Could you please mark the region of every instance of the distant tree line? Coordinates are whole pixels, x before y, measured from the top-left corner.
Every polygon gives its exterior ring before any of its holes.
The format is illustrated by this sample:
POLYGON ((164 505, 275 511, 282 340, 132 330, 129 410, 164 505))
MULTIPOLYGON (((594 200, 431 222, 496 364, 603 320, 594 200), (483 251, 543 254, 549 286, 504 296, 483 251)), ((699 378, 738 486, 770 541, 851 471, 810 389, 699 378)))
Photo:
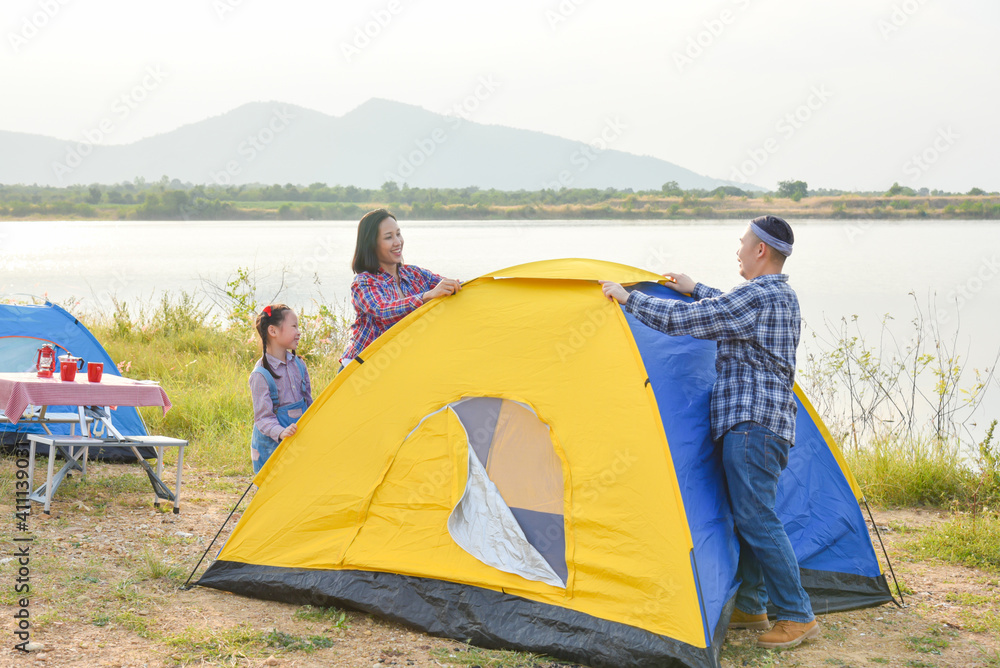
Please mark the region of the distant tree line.
MULTIPOLYGON (((62 187, 27 185, 0 185, 0 216, 18 218, 33 216, 64 217, 113 217, 146 220, 179 219, 204 220, 262 218, 261 210, 275 210, 268 216, 280 219, 306 218, 349 219, 360 216, 374 204, 398 208, 417 218, 527 218, 560 214, 576 218, 710 216, 717 213, 720 200, 763 200, 767 203, 784 198, 797 202, 809 197, 845 197, 845 201, 835 206, 832 215, 854 215, 847 210, 866 205, 877 218, 880 208, 902 210, 921 206, 906 200, 868 203, 864 198, 978 196, 997 195, 975 187, 965 194, 924 189, 916 190, 894 183, 887 191, 869 192, 810 189, 804 180, 780 181, 776 192, 747 191, 735 186, 721 186, 714 189, 682 188, 673 180, 656 190, 576 188, 507 191, 474 187, 456 188, 414 188, 389 181, 377 189, 315 183, 305 187, 292 184, 209 185, 192 184, 165 177, 150 183, 141 178, 110 185, 97 184, 62 187)), ((939 206, 947 213, 960 213, 989 218, 1000 217, 1000 211, 994 203, 963 202, 939 206)), ((733 208, 734 217, 743 213, 733 208)))

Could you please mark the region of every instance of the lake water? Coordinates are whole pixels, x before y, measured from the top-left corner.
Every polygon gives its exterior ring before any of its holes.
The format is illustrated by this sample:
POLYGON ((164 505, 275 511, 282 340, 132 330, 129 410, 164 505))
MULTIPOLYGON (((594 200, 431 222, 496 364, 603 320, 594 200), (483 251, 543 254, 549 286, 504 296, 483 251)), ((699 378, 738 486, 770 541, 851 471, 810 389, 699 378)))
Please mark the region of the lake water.
MULTIPOLYGON (((272 221, 224 222, 30 222, 0 222, 0 298, 43 297, 62 304, 72 302, 77 313, 109 312, 112 296, 130 303, 156 301, 163 291, 211 294, 241 267, 251 268, 263 302, 275 296, 297 308, 315 310, 315 299, 340 306, 348 299, 357 222, 272 221)), ((863 333, 877 337, 883 315, 893 315, 892 329, 902 347, 913 332, 914 296, 925 314, 933 311, 945 334, 958 330, 958 348, 972 367, 992 366, 1000 341, 1000 224, 986 221, 897 222, 820 220, 795 223, 795 252, 785 266, 799 297, 808 335, 809 328, 828 338, 828 325, 858 315, 863 333)), ((464 281, 500 268, 531 261, 559 257, 591 257, 642 267, 658 272, 679 271, 723 290, 740 282, 735 254, 745 222, 715 221, 676 221, 414 222, 402 220, 405 260, 464 281)), ((1000 384, 995 382, 980 412, 984 418, 1000 417, 1000 384)))

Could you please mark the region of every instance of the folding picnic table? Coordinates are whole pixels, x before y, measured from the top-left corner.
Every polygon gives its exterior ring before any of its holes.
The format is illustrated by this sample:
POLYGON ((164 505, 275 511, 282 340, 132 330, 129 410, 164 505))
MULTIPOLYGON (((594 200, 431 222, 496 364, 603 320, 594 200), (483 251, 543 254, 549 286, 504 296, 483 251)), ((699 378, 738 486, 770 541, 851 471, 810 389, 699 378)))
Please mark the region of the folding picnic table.
MULTIPOLYGON (((36 424, 42 427, 46 434, 50 434, 49 425, 58 424, 72 424, 71 430, 79 425, 82 433, 88 433, 92 418, 87 415, 82 407, 78 407, 78 412, 74 413, 62 412, 49 412, 49 406, 29 406, 17 420, 14 424, 36 424)), ((0 424, 11 423, 4 411, 0 410, 0 424)))
POLYGON ((154 492, 154 504, 158 506, 160 499, 172 501, 174 513, 178 513, 183 453, 186 441, 160 436, 124 436, 112 424, 110 406, 160 406, 165 414, 172 405, 160 385, 147 381, 137 381, 115 376, 106 376, 98 383, 90 383, 85 374, 73 381, 63 381, 59 378, 38 378, 34 373, 0 373, 0 409, 8 422, 16 424, 24 417, 43 424, 47 406, 77 406, 77 421, 81 428, 81 435, 30 434, 29 489, 33 484, 36 445, 40 443, 50 446, 47 482, 30 493, 29 499, 44 504, 44 513, 49 513, 53 494, 66 475, 73 470, 79 470, 86 474, 86 459, 90 447, 112 446, 129 447, 148 476, 154 492), (179 447, 175 489, 172 493, 160 478, 162 474, 163 447, 179 447), (143 446, 156 448, 157 464, 155 471, 145 460, 138 448, 143 446), (53 464, 57 451, 67 460, 64 466, 55 474, 53 464), (100 432, 103 427, 104 438, 92 438, 92 432, 100 432), (26 412, 30 406, 41 407, 38 411, 26 412))

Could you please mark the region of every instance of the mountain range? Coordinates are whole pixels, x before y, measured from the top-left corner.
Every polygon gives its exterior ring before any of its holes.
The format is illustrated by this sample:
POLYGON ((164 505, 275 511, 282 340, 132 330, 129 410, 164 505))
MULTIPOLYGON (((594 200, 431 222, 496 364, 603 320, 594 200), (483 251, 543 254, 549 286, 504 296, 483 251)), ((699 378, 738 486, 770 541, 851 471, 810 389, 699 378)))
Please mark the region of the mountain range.
POLYGON ((74 141, 0 130, 0 184, 30 184, 59 186, 130 181, 138 177, 154 182, 163 176, 191 183, 245 184, 250 183, 306 185, 316 183, 376 188, 388 180, 414 187, 478 187, 504 190, 578 188, 659 189, 665 182, 676 181, 681 188, 715 188, 726 184, 761 190, 754 186, 711 178, 657 158, 614 150, 614 143, 627 126, 610 117, 591 142, 580 142, 534 131, 476 123, 456 114, 438 114, 412 105, 373 98, 341 117, 279 102, 254 102, 211 118, 129 144, 109 144, 117 125, 126 121, 130 110, 122 104, 74 141))

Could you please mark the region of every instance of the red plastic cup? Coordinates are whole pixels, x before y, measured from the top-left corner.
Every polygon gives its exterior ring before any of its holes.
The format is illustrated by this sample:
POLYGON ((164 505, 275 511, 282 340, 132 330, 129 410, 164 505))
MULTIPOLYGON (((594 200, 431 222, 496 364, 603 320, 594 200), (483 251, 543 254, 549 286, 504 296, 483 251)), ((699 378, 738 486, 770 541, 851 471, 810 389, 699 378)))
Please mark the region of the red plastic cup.
POLYGON ((85 366, 85 362, 82 358, 66 355, 59 358, 60 364, 60 376, 63 381, 74 381, 77 371, 82 371, 85 366))
POLYGON ((100 382, 103 374, 103 363, 96 363, 92 362, 87 365, 88 378, 89 382, 96 383, 100 382))
POLYGON ((78 367, 77 364, 62 363, 60 373, 61 380, 66 381, 72 381, 75 379, 78 367))

